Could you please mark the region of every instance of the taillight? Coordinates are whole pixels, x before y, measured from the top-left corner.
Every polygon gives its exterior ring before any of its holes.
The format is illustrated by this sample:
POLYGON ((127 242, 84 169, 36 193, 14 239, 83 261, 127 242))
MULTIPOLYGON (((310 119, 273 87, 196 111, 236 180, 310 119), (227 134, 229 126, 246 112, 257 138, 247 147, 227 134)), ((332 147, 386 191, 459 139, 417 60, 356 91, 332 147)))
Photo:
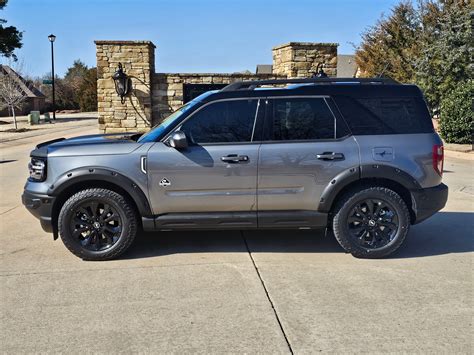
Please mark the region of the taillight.
POLYGON ((444 156, 444 149, 443 145, 434 145, 433 148, 432 155, 433 167, 436 172, 437 172, 441 177, 443 172, 444 156))

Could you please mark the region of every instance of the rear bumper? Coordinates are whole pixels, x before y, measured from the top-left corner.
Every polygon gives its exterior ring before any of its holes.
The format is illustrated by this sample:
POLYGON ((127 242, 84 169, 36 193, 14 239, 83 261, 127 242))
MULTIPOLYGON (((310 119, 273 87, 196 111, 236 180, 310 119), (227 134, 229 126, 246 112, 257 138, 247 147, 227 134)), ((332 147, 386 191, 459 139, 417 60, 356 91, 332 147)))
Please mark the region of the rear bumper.
POLYGON ((22 196, 22 202, 29 212, 39 219, 42 229, 47 232, 53 233, 54 229, 52 221, 52 210, 54 201, 54 197, 49 196, 30 192, 25 190, 22 196))
POLYGON ((419 223, 430 217, 437 212, 443 208, 446 204, 448 196, 448 188, 445 184, 441 184, 434 187, 422 189, 414 190, 411 191, 412 197, 412 203, 416 218, 413 224, 419 223))

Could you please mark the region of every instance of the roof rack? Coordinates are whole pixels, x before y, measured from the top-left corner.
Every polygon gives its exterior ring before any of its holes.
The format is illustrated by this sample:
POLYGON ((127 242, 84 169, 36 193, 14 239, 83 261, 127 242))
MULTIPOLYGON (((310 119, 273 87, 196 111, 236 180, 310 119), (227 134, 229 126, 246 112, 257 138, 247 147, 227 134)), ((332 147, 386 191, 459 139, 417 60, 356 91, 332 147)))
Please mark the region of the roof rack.
POLYGON ((295 79, 279 79, 263 80, 249 81, 235 82, 228 85, 224 87, 221 91, 253 90, 259 86, 268 85, 309 83, 316 84, 348 83, 365 84, 399 84, 398 82, 390 78, 302 78, 297 78, 295 79))

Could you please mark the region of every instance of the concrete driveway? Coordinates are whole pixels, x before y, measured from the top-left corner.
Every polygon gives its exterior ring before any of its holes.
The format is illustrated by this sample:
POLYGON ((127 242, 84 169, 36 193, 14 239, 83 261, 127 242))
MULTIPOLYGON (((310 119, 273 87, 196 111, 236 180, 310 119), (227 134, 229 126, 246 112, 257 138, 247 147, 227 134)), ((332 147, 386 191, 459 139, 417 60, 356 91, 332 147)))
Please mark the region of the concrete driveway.
POLYGON ((450 187, 450 199, 446 208, 428 221, 413 227, 405 244, 393 257, 383 260, 359 260, 343 252, 333 238, 325 238, 321 233, 288 231, 268 232, 228 232, 168 233, 141 235, 129 252, 119 260, 107 262, 84 262, 70 254, 61 243, 42 231, 37 220, 21 206, 20 197, 27 171, 28 151, 38 142, 59 137, 97 132, 95 126, 75 127, 0 144, 0 245, 1 315, 0 350, 5 353, 59 352, 70 353, 98 352, 103 353, 158 352, 191 353, 271 353, 362 352, 473 353, 473 210, 473 162, 447 156, 445 181, 450 187))

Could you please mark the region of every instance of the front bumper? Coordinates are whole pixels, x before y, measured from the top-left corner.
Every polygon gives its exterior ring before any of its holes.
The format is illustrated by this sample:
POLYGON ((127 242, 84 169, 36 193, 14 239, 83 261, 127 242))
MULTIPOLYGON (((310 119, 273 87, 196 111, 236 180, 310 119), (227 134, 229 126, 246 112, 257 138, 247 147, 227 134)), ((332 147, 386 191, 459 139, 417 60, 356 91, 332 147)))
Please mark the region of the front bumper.
POLYGON ((414 190, 411 191, 412 197, 412 203, 416 218, 413 224, 416 224, 421 222, 428 218, 443 208, 446 204, 448 196, 448 188, 445 184, 441 184, 434 187, 422 189, 414 190))
POLYGON ((22 202, 29 212, 33 214, 33 215, 40 220, 40 224, 44 231, 51 233, 54 233, 54 227, 52 219, 52 213, 54 201, 55 198, 50 196, 29 192, 31 191, 24 190, 22 197, 22 202))

